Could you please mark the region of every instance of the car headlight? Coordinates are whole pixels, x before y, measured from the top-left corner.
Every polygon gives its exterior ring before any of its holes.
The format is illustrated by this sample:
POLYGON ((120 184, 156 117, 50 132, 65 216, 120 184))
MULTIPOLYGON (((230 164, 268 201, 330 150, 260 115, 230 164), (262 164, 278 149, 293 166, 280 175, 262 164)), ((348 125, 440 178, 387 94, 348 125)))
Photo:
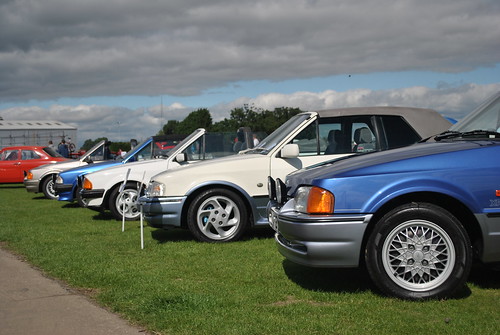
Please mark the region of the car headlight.
POLYGON ((147 188, 145 194, 146 197, 156 197, 163 196, 165 188, 165 186, 164 184, 159 182, 154 181, 150 183, 147 188))
POLYGON ((297 212, 312 214, 329 214, 333 213, 334 209, 334 195, 329 191, 319 187, 313 186, 303 186, 298 188, 295 195, 294 208, 297 212))
POLYGON ((64 183, 63 178, 58 175, 56 179, 55 178, 55 183, 59 184, 63 184, 64 183))

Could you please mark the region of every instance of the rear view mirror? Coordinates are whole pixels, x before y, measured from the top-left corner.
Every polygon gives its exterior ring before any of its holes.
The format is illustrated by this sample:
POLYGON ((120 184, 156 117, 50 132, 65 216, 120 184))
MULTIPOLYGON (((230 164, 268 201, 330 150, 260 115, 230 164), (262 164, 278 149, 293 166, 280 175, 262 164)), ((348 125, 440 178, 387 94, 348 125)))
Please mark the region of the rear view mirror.
POLYGON ((299 155, 299 146, 296 144, 286 144, 281 151, 281 157, 284 158, 297 158, 299 155))

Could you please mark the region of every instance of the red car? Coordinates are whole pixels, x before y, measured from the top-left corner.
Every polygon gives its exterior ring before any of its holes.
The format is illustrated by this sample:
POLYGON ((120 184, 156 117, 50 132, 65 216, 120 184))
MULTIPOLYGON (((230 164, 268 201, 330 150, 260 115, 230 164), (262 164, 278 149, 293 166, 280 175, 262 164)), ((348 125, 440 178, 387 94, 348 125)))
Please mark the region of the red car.
POLYGON ((12 147, 7 147, 0 150, 0 183, 22 183, 24 179, 24 175, 30 170, 41 165, 59 162, 69 160, 63 157, 52 148, 39 146, 14 146, 12 147))

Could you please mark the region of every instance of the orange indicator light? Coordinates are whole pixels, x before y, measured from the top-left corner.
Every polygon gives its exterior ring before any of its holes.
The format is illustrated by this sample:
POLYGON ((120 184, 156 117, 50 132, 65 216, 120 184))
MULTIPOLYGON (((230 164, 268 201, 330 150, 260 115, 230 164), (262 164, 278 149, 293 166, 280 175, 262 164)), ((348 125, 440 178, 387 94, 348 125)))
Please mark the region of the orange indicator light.
POLYGON ((334 199, 333 194, 321 188, 317 187, 312 187, 310 191, 307 207, 307 212, 314 214, 326 214, 333 213, 334 205, 334 199))

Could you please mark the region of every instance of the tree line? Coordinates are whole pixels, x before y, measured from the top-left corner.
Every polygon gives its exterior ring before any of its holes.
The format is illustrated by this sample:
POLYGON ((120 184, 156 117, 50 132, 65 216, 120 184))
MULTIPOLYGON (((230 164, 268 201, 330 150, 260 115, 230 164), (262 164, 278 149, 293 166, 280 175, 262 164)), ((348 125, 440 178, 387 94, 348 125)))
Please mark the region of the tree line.
MULTIPOLYGON (((274 110, 266 110, 249 105, 244 105, 243 107, 235 108, 230 111, 230 117, 214 123, 209 110, 205 108, 198 109, 192 112, 182 121, 174 120, 168 120, 156 135, 171 134, 189 134, 198 128, 204 128, 210 132, 234 132, 241 127, 250 127, 253 132, 269 134, 293 116, 303 111, 298 108, 284 107, 275 108, 274 110)), ((126 151, 130 150, 130 142, 112 142, 110 146, 111 151, 117 151, 120 149, 126 151)), ((87 139, 81 149, 88 150, 95 144, 104 139, 108 140, 105 136, 94 140, 87 139)))

